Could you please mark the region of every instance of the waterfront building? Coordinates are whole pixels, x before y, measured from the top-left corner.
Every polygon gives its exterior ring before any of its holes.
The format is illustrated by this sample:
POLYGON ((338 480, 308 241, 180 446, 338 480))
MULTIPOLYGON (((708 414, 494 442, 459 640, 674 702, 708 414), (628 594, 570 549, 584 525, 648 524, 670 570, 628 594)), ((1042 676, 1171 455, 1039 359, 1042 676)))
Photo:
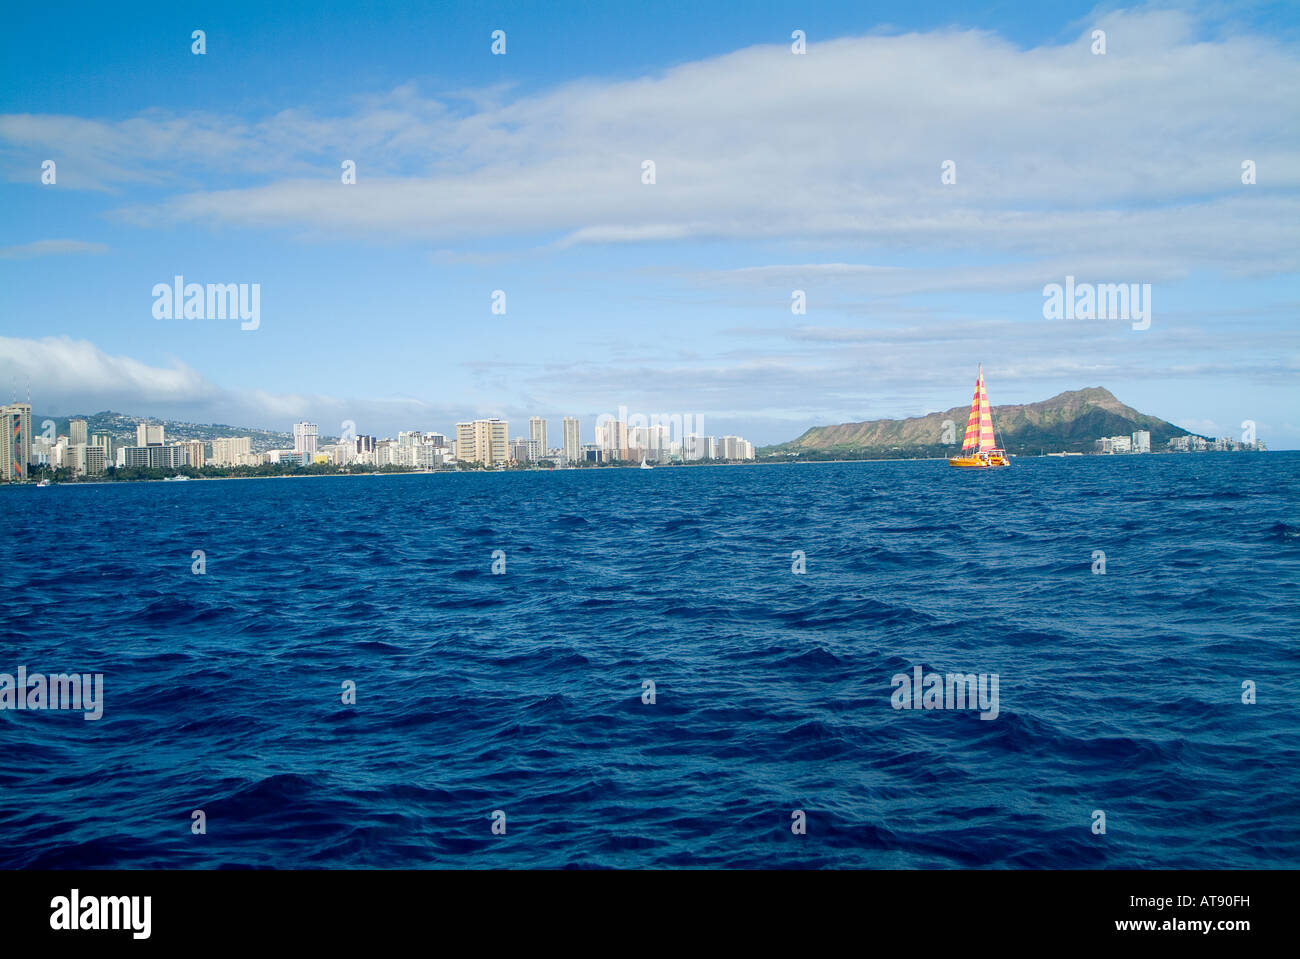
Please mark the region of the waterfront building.
POLYGON ((185 452, 185 457, 187 465, 196 468, 202 468, 205 464, 205 444, 200 440, 190 440, 177 444, 184 448, 185 452))
POLYGON ((490 466, 502 465, 509 460, 510 452, 507 439, 509 422, 494 418, 456 424, 456 459, 464 463, 480 463, 490 466))
POLYGON ((212 449, 211 464, 217 466, 248 465, 248 461, 251 457, 251 437, 219 437, 212 440, 212 449))
POLYGON ((107 451, 105 447, 97 445, 87 445, 84 454, 86 475, 98 475, 104 473, 108 464, 107 451))
POLYGON ((539 458, 536 440, 517 437, 512 442, 510 448, 510 459, 516 463, 534 462, 539 458))
POLYGON ((64 462, 76 476, 96 475, 101 474, 105 471, 107 464, 105 448, 84 443, 68 444, 64 462))
POLYGON ((0 478, 7 482, 20 482, 28 479, 32 455, 31 406, 27 403, 12 403, 0 407, 0 478))
POLYGON ((596 421, 595 430, 596 445, 601 451, 601 459, 606 462, 627 461, 630 455, 627 422, 611 418, 596 421))
POLYGON ((656 462, 667 462, 670 458, 670 445, 669 430, 667 426, 658 424, 647 426, 638 426, 629 428, 629 459, 633 461, 646 460, 656 462))
POLYGON ((285 449, 281 450, 270 450, 262 454, 268 464, 281 465, 306 465, 313 460, 315 453, 301 450, 294 450, 285 449))
POLYGON ((293 452, 304 453, 314 456, 317 450, 317 438, 318 432, 316 424, 305 422, 294 423, 293 430, 294 443, 293 452))
POLYGON ((158 444, 150 444, 145 446, 128 446, 121 449, 120 464, 129 468, 142 468, 174 470, 186 465, 186 452, 184 446, 179 444, 166 445, 158 444))
POLYGON ((49 467, 53 467, 53 451, 56 444, 42 435, 33 436, 30 458, 31 465, 49 467))
POLYGON ((682 448, 682 458, 687 461, 697 461, 712 458, 712 446, 713 438, 696 433, 692 433, 683 437, 682 448))
POLYGON ((543 418, 534 416, 529 419, 529 439, 534 444, 535 450, 534 460, 545 457, 548 451, 547 437, 548 427, 547 421, 543 418))
POLYGON ((86 462, 85 451, 88 445, 84 443, 69 443, 67 447, 66 459, 67 465, 74 476, 81 476, 86 474, 86 462))
POLYGON ((581 457, 580 428, 580 420, 575 417, 563 417, 562 422, 562 454, 566 463, 574 463, 580 461, 581 457))

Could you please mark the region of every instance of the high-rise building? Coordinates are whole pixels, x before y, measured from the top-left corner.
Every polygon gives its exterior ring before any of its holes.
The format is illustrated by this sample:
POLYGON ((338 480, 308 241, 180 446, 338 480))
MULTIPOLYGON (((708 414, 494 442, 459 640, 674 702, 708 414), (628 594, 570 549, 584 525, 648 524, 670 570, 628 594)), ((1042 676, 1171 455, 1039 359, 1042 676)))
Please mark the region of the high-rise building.
POLYGON ((0 407, 0 478, 7 482, 26 481, 29 477, 29 465, 32 457, 31 406, 26 403, 14 403, 0 407))
POLYGON ((491 418, 456 424, 456 456, 459 462, 471 463, 475 462, 493 466, 506 463, 509 459, 508 436, 508 422, 499 419, 491 418))
POLYGON ((103 447, 84 443, 77 443, 68 445, 65 465, 71 468, 73 474, 78 476, 91 475, 97 475, 103 473, 107 464, 106 459, 106 452, 103 447))
POLYGON ((1145 430, 1136 431, 1131 434, 1131 448, 1134 453, 1150 453, 1151 449, 1150 444, 1150 432, 1145 430))
POLYGON ((32 438, 31 465, 53 467, 53 449, 55 444, 42 435, 37 435, 32 438))
POLYGON ((212 465, 221 466, 248 465, 246 460, 251 458, 251 437, 220 437, 212 439, 212 454, 211 461, 212 465))
POLYGON ((184 447, 186 451, 187 464, 192 467, 199 468, 205 466, 205 444, 200 440, 183 441, 180 445, 184 447))
POLYGON ((140 422, 137 426, 137 446, 160 445, 165 442, 164 433, 164 427, 161 425, 151 425, 140 422))
POLYGON ((752 443, 737 436, 723 436, 716 441, 716 458, 731 460, 747 460, 754 459, 754 451, 752 443))
POLYGON ((547 434, 547 421, 540 417, 531 417, 529 421, 529 438, 536 446, 535 460, 545 457, 548 451, 547 434))
POLYGON ((88 443, 88 425, 86 419, 71 419, 69 426, 69 442, 74 445, 88 443))
POLYGON ((86 475, 86 454, 87 445, 83 443, 70 443, 67 448, 67 465, 71 470, 74 476, 86 475))
POLYGON ((294 441, 294 452, 310 454, 314 455, 317 449, 317 425, 305 422, 294 423, 293 431, 294 441))
POLYGON ((712 458, 712 437, 705 436, 697 433, 692 433, 683 437, 682 450, 683 459, 690 461, 696 461, 712 458))
POLYGON ((627 460, 629 456, 628 427, 626 422, 612 418, 597 421, 595 428, 595 435, 596 445, 601 449, 602 459, 606 462, 627 460))
POLYGON ((537 441, 532 439, 526 439, 522 437, 516 437, 510 447, 510 459, 515 462, 534 462, 540 458, 537 447, 537 441))
POLYGON ((138 467, 173 470, 185 465, 185 451, 183 446, 176 444, 170 445, 150 444, 146 446, 125 447, 122 462, 125 467, 138 467))
POLYGON ((562 422, 562 449, 564 460, 568 463, 575 463, 580 461, 581 457, 580 432, 580 421, 575 417, 563 417, 562 422))
POLYGON ((670 459, 668 427, 656 424, 651 426, 638 426, 629 428, 629 453, 632 460, 645 459, 660 462, 666 462, 670 459))
POLYGON ((89 445, 100 447, 104 450, 106 461, 111 461, 116 447, 114 440, 111 434, 104 432, 99 432, 91 435, 89 445))
POLYGON ((90 475, 98 475, 104 473, 107 465, 107 451, 105 447, 91 444, 86 446, 84 454, 85 474, 90 475))

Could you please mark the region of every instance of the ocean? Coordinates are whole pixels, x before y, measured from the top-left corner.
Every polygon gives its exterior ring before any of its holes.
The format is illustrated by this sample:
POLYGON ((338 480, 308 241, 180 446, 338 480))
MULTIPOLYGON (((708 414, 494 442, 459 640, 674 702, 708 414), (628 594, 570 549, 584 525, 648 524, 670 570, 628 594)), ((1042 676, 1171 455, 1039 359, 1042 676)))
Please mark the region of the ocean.
POLYGON ((973 473, 923 461, 78 485, 0 489, 0 674, 102 673, 102 718, 53 709, 0 710, 0 865, 5 868, 426 867, 1040 868, 1300 868, 1300 453, 1209 454, 1018 459, 1010 469, 973 473), (920 709, 896 678, 938 673, 996 678, 996 710, 942 699, 945 708, 920 709))

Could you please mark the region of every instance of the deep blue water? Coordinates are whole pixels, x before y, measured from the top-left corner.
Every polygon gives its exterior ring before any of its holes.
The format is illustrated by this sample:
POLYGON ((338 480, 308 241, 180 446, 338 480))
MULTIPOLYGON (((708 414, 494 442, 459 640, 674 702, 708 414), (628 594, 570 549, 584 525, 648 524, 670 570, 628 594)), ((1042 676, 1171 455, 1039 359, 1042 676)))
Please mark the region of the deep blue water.
POLYGON ((0 672, 103 672, 104 717, 93 723, 72 712, 0 711, 0 867, 564 867, 1300 867, 1300 453, 1017 460, 1013 468, 983 475, 926 462, 189 482, 0 489, 0 672), (893 709, 891 677, 913 668, 999 674, 999 714, 893 709), (792 810, 806 811, 807 836, 791 834, 792 810), (194 809, 207 813, 207 835, 191 834, 194 809), (492 835, 490 813, 505 810, 506 835, 492 835), (341 703, 343 681, 357 683, 357 705, 341 703), (1242 704, 1242 681, 1256 682, 1258 703, 1242 704), (793 550, 805 551, 807 574, 791 573, 793 550), (506 551, 506 574, 490 573, 495 549, 506 551), (1095 809, 1106 812, 1106 835, 1091 832, 1095 809), (641 702, 644 679, 656 682, 656 703, 641 702), (1106 574, 1093 574, 1093 550, 1106 552, 1106 574), (206 551, 206 574, 190 572, 197 549, 206 551))

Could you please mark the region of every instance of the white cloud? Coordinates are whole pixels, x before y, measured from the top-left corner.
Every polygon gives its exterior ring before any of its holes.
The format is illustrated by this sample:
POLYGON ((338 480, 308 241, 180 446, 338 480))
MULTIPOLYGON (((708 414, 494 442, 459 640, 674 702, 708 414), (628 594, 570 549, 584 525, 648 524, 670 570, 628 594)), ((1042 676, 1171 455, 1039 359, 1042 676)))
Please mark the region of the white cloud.
POLYGON ((153 366, 130 357, 106 353, 90 341, 61 337, 30 339, 0 337, 0 382, 24 388, 30 383, 35 411, 44 414, 89 413, 109 409, 128 414, 177 418, 193 422, 208 422, 288 431, 291 423, 307 417, 320 423, 323 433, 338 430, 343 420, 352 419, 360 431, 381 432, 388 429, 449 427, 465 411, 440 407, 409 398, 349 398, 324 395, 234 389, 215 383, 183 362, 175 361, 169 366, 153 366))
POLYGON ((785 44, 747 48, 630 80, 573 82, 543 93, 512 97, 505 89, 458 95, 471 106, 423 97, 410 86, 357 101, 349 114, 325 117, 289 109, 253 123, 236 117, 144 115, 117 122, 42 116, 0 116, 0 139, 9 154, 59 148, 101 185, 162 180, 178 189, 195 170, 223 187, 176 193, 161 206, 128 210, 140 223, 168 219, 340 233, 395 233, 454 241, 522 234, 559 244, 650 242, 709 237, 855 243, 936 251, 990 252, 1080 260, 1141 256, 1165 272, 1210 264, 1240 273, 1294 271, 1300 261, 1300 123, 1293 91, 1300 87, 1300 61, 1271 37, 1233 33, 1206 40, 1195 37, 1202 25, 1186 12, 1143 10, 1103 14, 1068 42, 1023 49, 988 31, 958 30, 815 41, 805 56, 792 56, 785 44), (1108 31, 1108 54, 1091 56, 1087 34, 1098 24, 1108 31), (339 157, 357 161, 358 184, 339 185, 339 157), (1240 184, 1240 163, 1249 158, 1258 164, 1258 186, 1240 184), (940 163, 957 162, 957 185, 940 184, 940 163), (657 164, 657 184, 641 184, 641 162, 657 164))
POLYGON ((62 337, 47 337, 38 340, 0 337, 0 381, 22 383, 30 381, 40 384, 42 390, 55 395, 76 396, 129 396, 143 403, 190 400, 212 394, 216 388, 196 371, 179 361, 169 368, 153 367, 129 357, 105 354, 89 341, 62 337))

